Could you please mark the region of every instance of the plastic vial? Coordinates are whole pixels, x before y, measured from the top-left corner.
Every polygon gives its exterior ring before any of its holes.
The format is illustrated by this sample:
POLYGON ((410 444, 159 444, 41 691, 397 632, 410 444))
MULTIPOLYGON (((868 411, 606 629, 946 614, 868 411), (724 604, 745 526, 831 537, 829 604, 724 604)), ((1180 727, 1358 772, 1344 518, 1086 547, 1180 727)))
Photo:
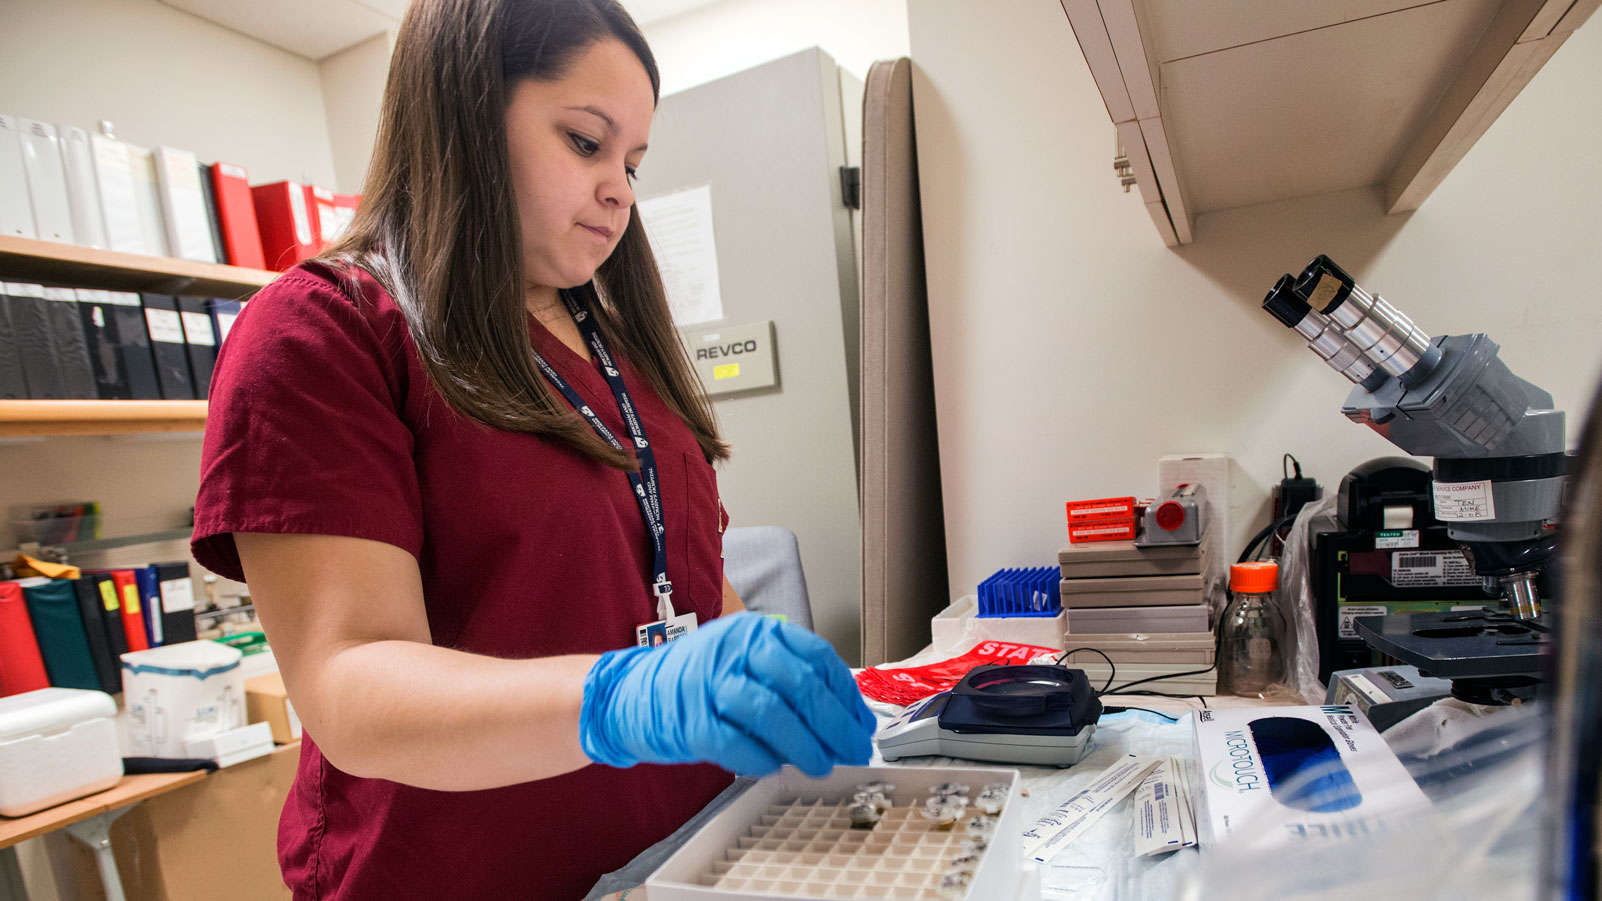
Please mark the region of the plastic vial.
POLYGON ((1008 787, 1002 784, 992 784, 984 787, 975 803, 976 807, 984 813, 994 815, 999 813, 1005 805, 1008 794, 1008 787))
POLYGON ((966 834, 971 837, 983 839, 987 841, 993 836, 999 822, 999 818, 995 816, 983 815, 970 818, 965 824, 966 834))
POLYGON ((929 791, 930 797, 966 796, 970 790, 968 785, 960 783, 946 782, 933 786, 929 791))
POLYGON ((941 879, 936 890, 940 898, 947 899, 960 899, 965 897, 972 880, 972 876, 964 872, 947 872, 941 879))
POLYGON ((881 812, 874 804, 858 802, 851 805, 847 808, 847 814, 850 820, 852 828, 859 829, 871 829, 879 821, 881 812))
POLYGON ((1230 573, 1230 589, 1233 596, 1220 625, 1219 688, 1235 695, 1259 695, 1284 678, 1283 652, 1286 628, 1280 610, 1272 598, 1277 588, 1278 565, 1271 561, 1233 564, 1230 573))
POLYGON ((971 874, 976 871, 980 861, 980 855, 976 853, 964 853, 950 860, 947 872, 963 872, 971 874))
POLYGON ((938 831, 949 831, 961 816, 964 809, 963 805, 953 803, 948 799, 930 798, 919 811, 922 816, 933 824, 938 831))
POLYGON ((891 806, 891 802, 884 793, 877 791, 859 791, 852 798, 853 804, 867 804, 873 806, 882 814, 891 806))

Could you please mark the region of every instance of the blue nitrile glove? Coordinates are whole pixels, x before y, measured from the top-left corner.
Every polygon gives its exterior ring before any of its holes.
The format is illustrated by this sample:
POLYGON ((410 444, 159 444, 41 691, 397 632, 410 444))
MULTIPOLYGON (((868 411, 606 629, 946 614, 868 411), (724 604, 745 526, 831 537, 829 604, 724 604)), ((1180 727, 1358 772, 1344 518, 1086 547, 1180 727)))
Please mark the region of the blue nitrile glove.
POLYGON ((875 718, 865 705, 847 667, 824 640, 802 628, 746 612, 711 621, 690 634, 664 646, 632 648, 605 653, 586 676, 579 724, 582 749, 593 762, 624 768, 640 762, 667 763, 710 762, 740 774, 761 776, 789 763, 815 778, 825 775, 836 765, 863 765, 869 761, 875 718))

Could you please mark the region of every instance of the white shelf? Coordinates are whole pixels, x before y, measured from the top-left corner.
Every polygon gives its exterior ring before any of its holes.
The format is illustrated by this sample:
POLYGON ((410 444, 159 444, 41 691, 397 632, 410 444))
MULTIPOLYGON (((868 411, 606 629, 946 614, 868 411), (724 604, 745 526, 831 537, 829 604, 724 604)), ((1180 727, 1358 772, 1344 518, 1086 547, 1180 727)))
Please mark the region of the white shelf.
POLYGON ((1387 213, 1416 210, 1575 29, 1590 17, 1602 0, 1347 0, 1341 3, 1288 3, 1281 0, 1242 0, 1228 4, 1173 0, 1060 0, 1132 165, 1145 205, 1166 245, 1191 244, 1198 214, 1372 185, 1383 186, 1387 213))

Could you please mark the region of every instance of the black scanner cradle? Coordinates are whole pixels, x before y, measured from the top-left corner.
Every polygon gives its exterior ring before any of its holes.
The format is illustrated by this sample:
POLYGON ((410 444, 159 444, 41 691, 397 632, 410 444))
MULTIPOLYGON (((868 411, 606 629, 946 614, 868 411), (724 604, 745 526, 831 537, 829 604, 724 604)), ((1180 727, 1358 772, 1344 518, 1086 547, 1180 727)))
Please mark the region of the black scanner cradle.
POLYGON ((1084 672, 1059 665, 990 665, 973 668, 954 688, 913 705, 877 733, 875 741, 885 762, 907 757, 934 755, 990 762, 1067 767, 1077 763, 1088 751, 1102 707, 1084 672))

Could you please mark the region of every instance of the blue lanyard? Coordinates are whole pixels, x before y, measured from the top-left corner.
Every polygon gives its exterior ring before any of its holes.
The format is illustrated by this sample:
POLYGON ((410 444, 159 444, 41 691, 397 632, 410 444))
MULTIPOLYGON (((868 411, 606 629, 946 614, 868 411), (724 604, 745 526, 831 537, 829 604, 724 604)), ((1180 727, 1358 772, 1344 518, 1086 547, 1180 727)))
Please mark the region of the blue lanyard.
MULTIPOLYGON (((671 601, 672 584, 667 577, 665 527, 662 513, 658 472, 653 450, 646 438, 642 422, 636 411, 621 375, 590 312, 579 303, 572 293, 564 291, 561 295, 587 343, 602 367, 605 379, 617 403, 639 462, 639 471, 627 474, 653 542, 654 562, 653 593, 657 599, 659 618, 666 620, 675 616, 671 601)), ((603 439, 619 450, 625 447, 568 382, 535 350, 534 358, 545 377, 568 401, 603 439)))

